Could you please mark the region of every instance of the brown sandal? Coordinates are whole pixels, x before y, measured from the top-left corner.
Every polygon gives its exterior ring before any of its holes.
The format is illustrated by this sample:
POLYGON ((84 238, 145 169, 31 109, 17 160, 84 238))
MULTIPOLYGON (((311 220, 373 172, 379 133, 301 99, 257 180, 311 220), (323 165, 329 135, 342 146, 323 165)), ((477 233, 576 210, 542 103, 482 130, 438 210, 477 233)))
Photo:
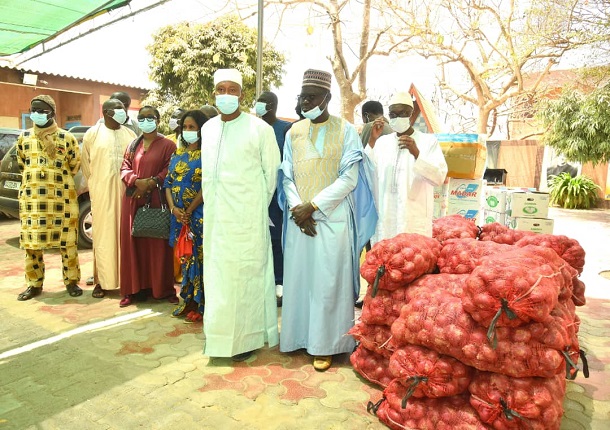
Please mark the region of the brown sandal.
POLYGON ((97 298, 104 298, 106 293, 104 289, 102 289, 101 285, 97 284, 96 284, 92 292, 92 297, 97 298))

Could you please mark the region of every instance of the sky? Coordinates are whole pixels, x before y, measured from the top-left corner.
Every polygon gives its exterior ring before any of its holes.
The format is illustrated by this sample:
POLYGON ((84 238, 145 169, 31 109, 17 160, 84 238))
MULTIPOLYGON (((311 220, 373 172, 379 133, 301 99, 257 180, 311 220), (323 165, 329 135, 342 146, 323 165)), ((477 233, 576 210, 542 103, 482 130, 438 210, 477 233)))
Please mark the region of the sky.
MULTIPOLYGON (((148 66, 151 59, 145 47, 152 43, 152 34, 161 27, 183 21, 205 23, 227 12, 223 7, 232 2, 225 0, 172 0, 160 6, 104 28, 24 63, 20 67, 89 79, 149 88, 153 85, 148 78, 148 66)), ((330 62, 325 58, 332 54, 331 40, 324 20, 319 19, 308 7, 302 7, 294 13, 283 16, 281 31, 278 31, 278 15, 273 8, 264 9, 264 38, 286 55, 287 61, 282 87, 272 89, 279 97, 278 116, 294 117, 295 98, 300 91, 303 72, 308 68, 318 68, 331 72, 330 62), (311 25, 313 33, 309 35, 306 28, 311 25)), ((395 59, 384 57, 375 57, 369 61, 367 90, 370 98, 386 102, 394 91, 407 90, 413 82, 425 96, 431 97, 435 82, 433 65, 419 58, 395 59)), ((108 21, 128 13, 128 9, 123 8, 84 24, 57 39, 61 41, 87 31, 95 24, 108 21)), ((332 92, 335 96, 329 107, 331 113, 339 114, 339 89, 334 81, 332 92)), ((135 11, 151 4, 151 0, 132 0, 130 10, 135 11)), ((356 34, 359 30, 358 17, 354 17, 354 21, 345 20, 346 27, 356 34)), ((256 28, 258 18, 254 16, 246 20, 246 24, 256 28)), ((240 5, 257 4, 252 1, 240 1, 240 5)), ((39 51, 24 54, 25 58, 39 51)))

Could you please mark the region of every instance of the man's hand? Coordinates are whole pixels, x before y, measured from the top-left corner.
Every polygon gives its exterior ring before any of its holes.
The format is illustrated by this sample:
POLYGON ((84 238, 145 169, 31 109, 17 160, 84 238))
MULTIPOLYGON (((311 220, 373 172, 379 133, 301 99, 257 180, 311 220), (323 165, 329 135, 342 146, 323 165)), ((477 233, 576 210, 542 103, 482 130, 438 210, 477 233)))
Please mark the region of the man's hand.
POLYGON ((398 137, 398 145, 399 149, 406 149, 413 155, 416 160, 420 153, 420 152, 415 141, 412 137, 406 135, 402 135, 398 137))
POLYGON ((316 224, 315 220, 311 217, 307 219, 306 219, 303 223, 299 225, 301 232, 311 237, 315 237, 317 233, 315 228, 316 224))
POLYGON ((298 205, 290 209, 291 213, 291 219, 293 219, 297 225, 301 226, 301 225, 306 219, 310 218, 315 210, 311 203, 307 202, 298 205))
POLYGON ((379 117, 373 121, 371 128, 371 133, 369 139, 368 145, 372 148, 374 148, 374 146, 377 140, 382 134, 385 123, 383 117, 379 117))

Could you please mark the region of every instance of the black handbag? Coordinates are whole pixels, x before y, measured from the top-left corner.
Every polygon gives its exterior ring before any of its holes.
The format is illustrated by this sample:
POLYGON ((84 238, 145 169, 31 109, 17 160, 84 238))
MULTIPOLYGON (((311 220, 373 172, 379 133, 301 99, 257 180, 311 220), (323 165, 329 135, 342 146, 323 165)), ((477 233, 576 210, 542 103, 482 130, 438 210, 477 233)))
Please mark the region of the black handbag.
POLYGON ((143 206, 138 208, 133 222, 131 235, 134 237, 143 237, 161 239, 169 239, 170 231, 170 212, 164 200, 159 185, 157 188, 161 204, 161 208, 154 208, 150 207, 153 193, 149 194, 147 203, 143 206))

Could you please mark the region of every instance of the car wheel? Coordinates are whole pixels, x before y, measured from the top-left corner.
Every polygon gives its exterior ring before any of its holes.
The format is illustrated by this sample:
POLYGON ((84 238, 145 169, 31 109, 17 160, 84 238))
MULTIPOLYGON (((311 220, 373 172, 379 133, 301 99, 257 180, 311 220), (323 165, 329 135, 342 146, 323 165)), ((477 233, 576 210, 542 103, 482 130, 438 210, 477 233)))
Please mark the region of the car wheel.
POLYGON ((91 249, 93 240, 92 237, 92 232, 93 224, 91 210, 91 204, 89 200, 85 200, 80 203, 79 208, 79 220, 78 243, 78 247, 85 249, 91 249))

